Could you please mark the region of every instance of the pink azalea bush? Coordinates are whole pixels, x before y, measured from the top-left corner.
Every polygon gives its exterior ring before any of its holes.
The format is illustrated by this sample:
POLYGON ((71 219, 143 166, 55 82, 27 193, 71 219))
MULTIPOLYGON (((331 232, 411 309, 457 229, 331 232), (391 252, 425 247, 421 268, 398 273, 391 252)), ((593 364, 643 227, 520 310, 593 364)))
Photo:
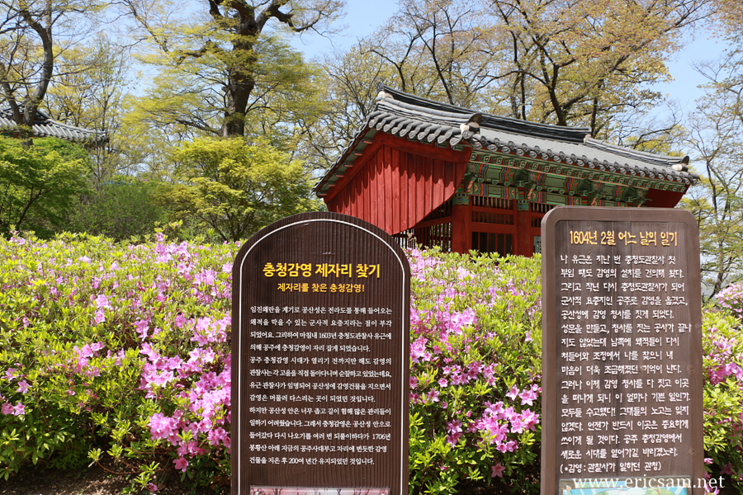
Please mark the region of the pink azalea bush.
POLYGON ((538 491, 540 424, 541 338, 540 259, 517 257, 505 261, 486 256, 473 257, 427 251, 411 251, 409 255, 412 282, 411 327, 410 493, 453 493, 495 483, 498 492, 538 491))
POLYGON ((69 470, 97 462, 110 472, 132 476, 132 489, 151 491, 156 479, 175 469, 180 470, 199 484, 229 484, 230 416, 230 355, 228 343, 232 261, 237 245, 209 246, 166 243, 161 235, 145 245, 119 245, 102 238, 66 235, 49 242, 20 237, 0 242, 0 445, 0 475, 7 478, 30 461, 69 470))
MULTIPOLYGON (((727 476, 729 483, 735 485, 743 493, 743 423, 743 340, 741 320, 729 312, 708 308, 703 314, 703 352, 705 379, 704 395, 705 453, 708 470, 713 476, 723 475, 727 476)), ((739 306, 743 299, 738 299, 739 306)))
MULTIPOLYGON (((168 243, 161 235, 139 246, 115 244, 103 238, 64 235, 46 243, 31 236, 0 240, 0 476, 6 479, 31 462, 62 469, 78 469, 96 462, 110 472, 130 475, 132 492, 155 493, 174 475, 190 478, 196 492, 229 486, 230 424, 230 271, 238 245, 200 245, 193 243, 168 243)), ((467 493, 487 485, 495 493, 538 493, 541 417, 541 349, 540 258, 501 258, 409 251, 412 276, 410 414, 410 493, 467 493)), ((715 476, 721 473, 736 481, 743 475, 741 436, 743 421, 743 344, 739 321, 726 309, 705 311, 705 445, 709 472, 715 476)), ((740 295, 729 298, 730 308, 743 301, 740 295)))
POLYGON ((719 292, 716 296, 717 303, 722 307, 727 309, 734 314, 743 319, 743 283, 738 283, 728 287, 719 292))

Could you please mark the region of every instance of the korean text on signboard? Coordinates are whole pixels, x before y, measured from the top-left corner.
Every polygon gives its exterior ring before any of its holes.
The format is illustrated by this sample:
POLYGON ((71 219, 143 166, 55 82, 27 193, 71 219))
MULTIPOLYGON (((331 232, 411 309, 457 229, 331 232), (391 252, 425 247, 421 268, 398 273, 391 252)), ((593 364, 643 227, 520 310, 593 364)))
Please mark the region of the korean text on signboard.
POLYGON ((287 490, 332 489, 334 493, 351 493, 360 488, 379 495, 407 493, 407 424, 409 340, 409 268, 403 252, 386 233, 359 219, 331 213, 313 213, 289 217, 266 228, 246 243, 236 258, 233 275, 232 494, 267 493, 279 486, 287 490))
POLYGON ((569 493, 575 479, 621 480, 669 476, 690 482, 703 477, 702 416, 701 310, 698 236, 693 218, 687 212, 666 209, 558 208, 543 219, 543 362, 544 368, 542 493, 569 493))

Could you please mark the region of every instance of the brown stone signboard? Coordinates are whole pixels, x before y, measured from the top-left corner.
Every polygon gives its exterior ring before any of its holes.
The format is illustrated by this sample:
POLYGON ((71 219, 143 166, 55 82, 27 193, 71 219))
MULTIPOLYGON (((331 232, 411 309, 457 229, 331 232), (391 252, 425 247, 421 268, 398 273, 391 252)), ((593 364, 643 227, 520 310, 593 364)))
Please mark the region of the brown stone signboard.
POLYGON ((679 495, 702 494, 703 485, 702 335, 698 233, 694 216, 682 210, 566 207, 552 210, 542 221, 543 265, 543 404, 541 493, 568 495, 633 489, 631 493, 652 493, 664 489, 679 495))
POLYGON ((409 296, 410 279, 407 258, 391 236, 371 224, 352 217, 333 213, 307 213, 286 218, 258 232, 238 251, 233 270, 232 349, 232 494, 269 495, 407 495, 408 473, 409 296))

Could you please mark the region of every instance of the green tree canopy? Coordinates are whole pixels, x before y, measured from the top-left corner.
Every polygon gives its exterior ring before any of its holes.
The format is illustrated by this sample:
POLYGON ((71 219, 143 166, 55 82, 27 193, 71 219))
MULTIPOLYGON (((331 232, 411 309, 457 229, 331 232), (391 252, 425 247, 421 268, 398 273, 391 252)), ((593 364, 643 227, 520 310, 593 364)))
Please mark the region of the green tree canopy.
POLYGON ((247 144, 242 138, 220 139, 200 138, 184 145, 176 155, 176 176, 179 182, 164 197, 182 217, 193 216, 212 229, 225 241, 234 241, 246 238, 271 223, 289 215, 313 210, 319 207, 318 201, 308 200, 311 184, 300 160, 290 160, 289 155, 278 150, 262 138, 247 144))
POLYGON ((34 145, 26 148, 20 140, 0 137, 0 234, 8 234, 11 229, 22 230, 35 230, 39 236, 49 235, 65 221, 70 209, 75 203, 78 195, 86 190, 90 168, 85 152, 82 148, 54 138, 43 138, 34 140, 34 145))

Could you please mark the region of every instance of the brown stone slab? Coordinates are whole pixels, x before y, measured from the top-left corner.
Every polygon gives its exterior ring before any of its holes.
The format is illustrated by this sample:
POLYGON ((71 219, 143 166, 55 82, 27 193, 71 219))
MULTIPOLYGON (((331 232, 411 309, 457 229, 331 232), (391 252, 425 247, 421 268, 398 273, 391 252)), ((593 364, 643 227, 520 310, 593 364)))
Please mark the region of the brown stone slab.
POLYGON ((703 478, 703 404, 702 333, 698 229, 693 215, 680 209, 559 207, 548 213, 542 221, 543 361, 542 458, 541 493, 553 495, 583 480, 628 480, 636 486, 675 480, 688 479, 694 484, 693 495, 701 495, 705 490, 696 484, 703 478))
POLYGON ((238 251, 233 268, 232 349, 232 494, 248 494, 271 490, 289 493, 298 489, 350 490, 367 488, 371 493, 408 494, 408 440, 410 272, 407 258, 392 237, 373 225, 356 218, 334 213, 306 213, 282 219, 257 233, 238 251))

